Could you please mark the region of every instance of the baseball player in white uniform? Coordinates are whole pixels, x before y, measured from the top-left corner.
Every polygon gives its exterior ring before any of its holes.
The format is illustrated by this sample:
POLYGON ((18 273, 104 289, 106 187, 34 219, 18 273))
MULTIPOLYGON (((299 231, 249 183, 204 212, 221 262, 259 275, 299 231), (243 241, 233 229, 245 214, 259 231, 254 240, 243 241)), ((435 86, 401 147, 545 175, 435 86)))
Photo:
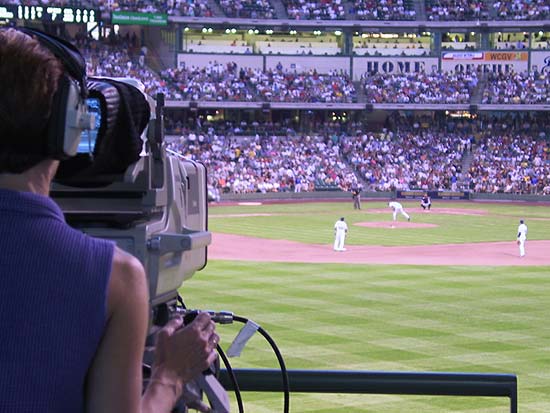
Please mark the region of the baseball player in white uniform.
POLYGON ((349 230, 343 216, 335 223, 334 228, 335 233, 334 250, 337 251, 345 251, 344 244, 346 235, 349 230))
POLYGON ((519 224, 517 232, 518 232, 517 237, 517 245, 519 246, 519 250, 520 256, 521 257, 525 256, 525 245, 528 229, 525 223, 524 224, 524 220, 519 220, 520 224, 519 224))
POLYGON ((389 201, 388 205, 393 211, 393 221, 397 221, 397 214, 399 213, 402 215, 409 221, 411 220, 410 216, 405 212, 402 205, 398 202, 394 201, 389 201))

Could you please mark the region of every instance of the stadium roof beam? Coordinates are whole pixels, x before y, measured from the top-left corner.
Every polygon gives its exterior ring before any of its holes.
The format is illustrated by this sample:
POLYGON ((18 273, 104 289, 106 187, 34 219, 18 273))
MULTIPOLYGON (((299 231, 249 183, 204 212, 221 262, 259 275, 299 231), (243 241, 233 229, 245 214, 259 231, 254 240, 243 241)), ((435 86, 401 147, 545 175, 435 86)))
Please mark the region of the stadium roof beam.
POLYGON ((262 110, 265 103, 269 104, 270 109, 277 109, 281 110, 285 109, 330 110, 365 110, 365 103, 347 103, 295 102, 264 102, 260 101, 254 102, 241 102, 229 101, 225 102, 213 101, 195 101, 165 100, 165 108, 191 108, 191 103, 193 103, 193 108, 202 109, 255 109, 262 110))
MULTIPOLYGON (((196 101, 166 100, 165 105, 166 108, 199 109, 253 109, 262 110, 264 104, 269 103, 271 110, 283 110, 287 109, 310 110, 368 110, 409 110, 418 111, 429 110, 470 111, 472 105, 468 103, 464 104, 408 104, 394 103, 378 104, 356 103, 291 102, 244 102, 228 101, 224 102, 216 101, 196 101)), ((476 112, 485 111, 550 111, 550 105, 538 104, 505 104, 501 105, 495 104, 476 104, 476 112)))
POLYGON ((516 30, 521 31, 540 30, 542 21, 421 21, 417 20, 409 21, 349 20, 306 20, 268 19, 216 18, 205 18, 181 16, 170 16, 167 20, 171 23, 181 24, 196 28, 217 26, 246 27, 252 26, 260 28, 267 27, 274 29, 286 31, 292 28, 319 30, 341 30, 347 28, 354 30, 372 31, 376 29, 397 30, 403 28, 415 31, 420 27, 425 27, 430 31, 447 31, 462 28, 472 31, 479 30, 516 30))

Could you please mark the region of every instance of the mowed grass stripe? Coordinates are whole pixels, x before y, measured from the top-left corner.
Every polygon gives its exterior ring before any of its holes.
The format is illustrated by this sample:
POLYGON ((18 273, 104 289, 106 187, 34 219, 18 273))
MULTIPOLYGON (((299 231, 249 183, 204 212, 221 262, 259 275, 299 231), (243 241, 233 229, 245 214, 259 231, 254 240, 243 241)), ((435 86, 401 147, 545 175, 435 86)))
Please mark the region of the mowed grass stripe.
MULTIPOLYGON (((546 320, 550 308, 548 268, 503 267, 498 269, 479 267, 443 267, 253 263, 218 261, 211 260, 207 267, 184 285, 182 292, 188 307, 229 310, 253 320, 266 329, 280 347, 289 368, 360 370, 501 372, 516 373, 519 378, 520 408, 522 412, 550 411, 549 385, 550 357, 550 328, 546 320)), ((314 395, 292 394, 292 412, 451 412, 507 412, 507 401, 499 399, 362 395, 314 395)), ((230 360, 234 368, 278 368, 276 358, 263 338, 256 334, 250 341, 240 358, 230 360)), ((281 411, 282 395, 244 393, 247 412, 281 411)), ((225 349, 235 336, 241 324, 218 327, 225 349)))

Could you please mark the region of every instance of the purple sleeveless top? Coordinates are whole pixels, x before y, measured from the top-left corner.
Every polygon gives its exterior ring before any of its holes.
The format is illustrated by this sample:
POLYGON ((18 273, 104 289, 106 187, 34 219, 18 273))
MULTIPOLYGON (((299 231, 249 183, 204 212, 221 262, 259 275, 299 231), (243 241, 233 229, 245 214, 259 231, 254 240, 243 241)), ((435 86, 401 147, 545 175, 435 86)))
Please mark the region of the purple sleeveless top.
POLYGON ((0 344, 0 412, 74 413, 84 411, 84 393, 86 376, 103 334, 106 323, 106 297, 114 249, 114 243, 92 238, 68 226, 59 207, 50 198, 35 194, 0 189, 0 344))

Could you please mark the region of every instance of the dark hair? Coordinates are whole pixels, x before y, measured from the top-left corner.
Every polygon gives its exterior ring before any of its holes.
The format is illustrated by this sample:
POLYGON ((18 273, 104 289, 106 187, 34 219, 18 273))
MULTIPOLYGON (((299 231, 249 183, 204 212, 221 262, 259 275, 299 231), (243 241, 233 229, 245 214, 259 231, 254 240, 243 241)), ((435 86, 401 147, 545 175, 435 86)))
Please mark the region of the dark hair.
POLYGON ((52 100, 64 70, 61 62, 47 49, 40 45, 39 41, 20 31, 11 29, 0 29, 0 91, 0 124, 3 132, 0 136, 0 173, 21 173, 35 165, 46 158, 45 152, 48 122, 52 109, 52 100))

